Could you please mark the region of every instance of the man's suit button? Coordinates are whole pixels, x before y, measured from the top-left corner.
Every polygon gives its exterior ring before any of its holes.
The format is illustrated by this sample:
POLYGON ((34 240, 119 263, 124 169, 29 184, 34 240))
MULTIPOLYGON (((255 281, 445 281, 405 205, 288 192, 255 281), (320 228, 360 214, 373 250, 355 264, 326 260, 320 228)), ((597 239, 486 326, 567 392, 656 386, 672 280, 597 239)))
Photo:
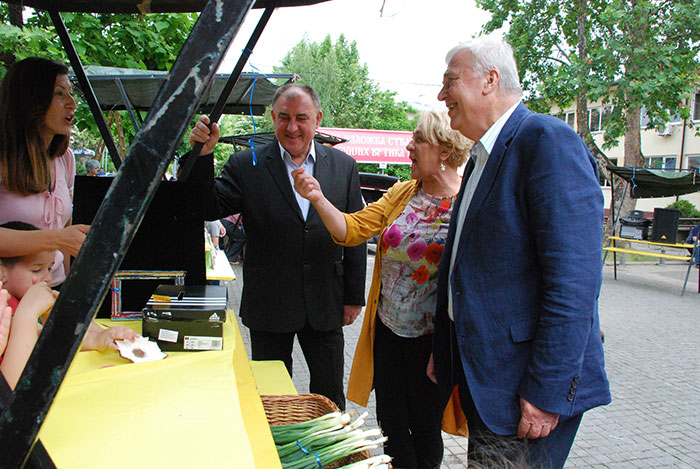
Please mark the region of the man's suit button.
POLYGON ((307 227, 305 227, 304 230, 305 233, 308 233, 309 232, 309 228, 307 227))
POLYGON ((569 393, 567 397, 567 401, 572 402, 574 399, 574 395, 571 393, 569 393))

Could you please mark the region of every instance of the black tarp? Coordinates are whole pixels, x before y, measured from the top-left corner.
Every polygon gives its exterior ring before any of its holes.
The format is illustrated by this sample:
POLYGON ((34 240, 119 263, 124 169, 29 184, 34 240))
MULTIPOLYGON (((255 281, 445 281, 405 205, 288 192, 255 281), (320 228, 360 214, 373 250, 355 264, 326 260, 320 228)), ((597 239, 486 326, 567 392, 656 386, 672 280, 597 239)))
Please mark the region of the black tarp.
POLYGON ((693 170, 675 170, 623 167, 608 164, 607 168, 616 175, 624 179, 629 182, 630 192, 631 197, 636 198, 649 198, 677 196, 700 191, 700 174, 693 170))

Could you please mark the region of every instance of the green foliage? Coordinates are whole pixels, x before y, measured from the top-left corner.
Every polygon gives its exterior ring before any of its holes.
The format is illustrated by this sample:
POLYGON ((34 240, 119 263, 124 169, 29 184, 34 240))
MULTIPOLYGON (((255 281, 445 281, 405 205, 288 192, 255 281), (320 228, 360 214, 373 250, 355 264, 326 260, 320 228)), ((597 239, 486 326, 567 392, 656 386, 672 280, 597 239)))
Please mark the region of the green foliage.
POLYGON ((694 204, 686 200, 678 200, 669 205, 665 208, 676 209, 680 211, 680 218, 700 218, 700 211, 696 208, 694 204))
MULTIPOLYGON (((170 70, 198 15, 189 14, 127 15, 61 13, 64 22, 83 64, 88 64, 155 70, 170 70)), ((30 56, 50 58, 69 64, 48 14, 43 11, 37 11, 29 17, 25 10, 25 23, 22 28, 10 25, 7 4, 0 4, 0 78, 4 75, 7 65, 30 56)), ((99 150, 102 140, 93 117, 86 103, 77 96, 78 104, 75 116, 75 131, 73 137, 73 146, 99 150)), ((123 158, 136 132, 126 113, 110 111, 107 119, 123 158)))
POLYGON ((487 33, 502 27, 507 21, 510 29, 505 38, 513 47, 519 65, 522 82, 530 100, 556 104, 562 108, 568 108, 582 90, 590 101, 600 101, 614 105, 614 112, 604 125, 606 148, 614 146, 627 129, 627 111, 644 105, 653 126, 669 121, 669 113, 688 117, 690 112, 685 101, 699 86, 697 71, 700 67, 700 0, 658 0, 642 2, 631 0, 533 0, 476 0, 481 8, 493 14, 485 29, 487 33), (579 39, 587 43, 588 55, 580 56, 579 39))
POLYGON ((87 173, 87 171, 84 165, 82 160, 78 160, 77 162, 76 160, 76 174, 79 175, 86 175, 87 173))
POLYGON ((394 99, 395 93, 387 91, 381 91, 376 83, 369 78, 369 73, 366 65, 361 65, 355 41, 349 42, 342 33, 336 42, 332 42, 329 34, 321 43, 310 42, 306 37, 295 45, 282 61, 282 66, 274 69, 275 73, 294 73, 301 76, 300 82, 313 86, 319 94, 324 114, 322 123, 323 127, 354 128, 413 131, 417 119, 409 119, 409 114, 413 115, 417 112, 404 102, 396 103, 394 99))
POLYGON ((375 163, 358 163, 358 171, 377 174, 383 174, 398 177, 400 181, 405 181, 410 179, 410 165, 398 164, 388 164, 386 169, 384 170, 379 169, 379 165, 375 163))

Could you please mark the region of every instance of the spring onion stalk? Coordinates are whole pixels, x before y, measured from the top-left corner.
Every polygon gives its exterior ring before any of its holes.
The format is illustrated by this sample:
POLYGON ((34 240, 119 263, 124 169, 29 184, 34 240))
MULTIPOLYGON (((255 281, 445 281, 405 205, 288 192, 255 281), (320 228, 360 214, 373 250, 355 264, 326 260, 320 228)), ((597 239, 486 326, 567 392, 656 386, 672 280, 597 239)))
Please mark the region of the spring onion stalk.
POLYGON ((327 430, 335 428, 341 428, 350 422, 350 417, 348 414, 335 412, 310 421, 287 425, 274 426, 270 427, 273 438, 276 444, 284 444, 295 441, 304 437, 322 430, 327 430))
POLYGON ((282 463, 290 463, 296 461, 299 457, 304 455, 302 448, 310 453, 317 452, 326 448, 332 445, 343 445, 348 446, 360 440, 365 440, 370 437, 380 436, 381 432, 378 429, 365 431, 355 430, 348 432, 333 432, 333 434, 328 434, 314 435, 278 448, 278 454, 282 463))
POLYGON ((319 467, 319 461, 325 466, 349 455, 368 450, 376 449, 386 441, 386 436, 375 440, 370 440, 362 439, 350 442, 341 442, 330 445, 302 457, 298 457, 293 461, 288 463, 282 462, 283 469, 313 469, 319 467))
POLYGON ((321 416, 311 420, 289 424, 279 425, 271 427, 272 429, 285 430, 301 430, 306 428, 315 426, 323 422, 337 419, 341 416, 341 412, 332 412, 321 416))
POLYGON ((348 426, 329 432, 323 430, 313 434, 305 436, 299 439, 284 445, 278 445, 277 449, 280 459, 283 459, 290 455, 295 456, 300 452, 304 452, 301 448, 312 451, 327 445, 350 439, 360 439, 365 436, 358 430, 347 431, 348 426))
POLYGON ((355 429, 360 427, 364 424, 365 420, 365 419, 368 415, 368 412, 364 412, 353 422, 348 426, 352 429, 355 429))

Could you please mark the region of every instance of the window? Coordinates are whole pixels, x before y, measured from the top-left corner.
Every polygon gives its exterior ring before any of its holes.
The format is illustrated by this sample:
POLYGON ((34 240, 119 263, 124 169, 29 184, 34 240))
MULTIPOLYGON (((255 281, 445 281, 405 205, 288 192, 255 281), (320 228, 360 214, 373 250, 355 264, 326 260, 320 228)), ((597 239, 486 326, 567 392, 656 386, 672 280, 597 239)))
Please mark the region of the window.
POLYGON ((600 113, 601 108, 590 108, 589 111, 589 130, 592 132, 596 132, 601 131, 601 111, 600 113))
POLYGON ((609 120, 612 113, 612 106, 602 106, 589 108, 588 112, 589 118, 589 130, 592 132, 600 132, 604 130, 604 127, 608 120, 609 120))
POLYGON ((694 96, 694 102, 693 109, 692 118, 695 122, 700 120, 700 93, 696 93, 694 96))
POLYGON ((647 158, 646 162, 646 166, 651 169, 676 169, 676 156, 661 156, 659 157, 653 157, 647 158))
POLYGON ((574 124, 575 126, 575 112, 564 112, 566 113, 561 113, 557 116, 570 126, 570 127, 575 129, 574 124))
POLYGON ((700 154, 692 154, 687 155, 687 168, 689 169, 693 169, 698 172, 700 172, 700 154))

